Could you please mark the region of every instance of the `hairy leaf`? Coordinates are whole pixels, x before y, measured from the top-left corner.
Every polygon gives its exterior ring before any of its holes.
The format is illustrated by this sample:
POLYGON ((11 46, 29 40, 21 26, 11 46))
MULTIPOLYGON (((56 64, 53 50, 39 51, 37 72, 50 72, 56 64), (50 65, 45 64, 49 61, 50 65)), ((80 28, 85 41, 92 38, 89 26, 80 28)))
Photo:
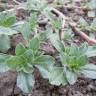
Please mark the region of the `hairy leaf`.
POLYGON ((88 64, 84 66, 82 71, 80 72, 84 74, 84 76, 92 79, 96 79, 96 65, 92 64, 88 64))
POLYGON ((32 89, 34 85, 35 81, 33 76, 31 75, 33 74, 26 74, 22 72, 19 72, 17 78, 17 85, 22 91, 27 93, 31 92, 32 89))
POLYGON ((3 52, 7 52, 10 47, 11 47, 10 44, 10 40, 8 36, 6 35, 0 35, 0 51, 3 52))
POLYGON ((54 85, 58 85, 58 86, 62 84, 62 85, 66 85, 67 83, 67 81, 66 81, 63 69, 59 67, 52 67, 54 68, 50 71, 49 78, 49 82, 54 85))

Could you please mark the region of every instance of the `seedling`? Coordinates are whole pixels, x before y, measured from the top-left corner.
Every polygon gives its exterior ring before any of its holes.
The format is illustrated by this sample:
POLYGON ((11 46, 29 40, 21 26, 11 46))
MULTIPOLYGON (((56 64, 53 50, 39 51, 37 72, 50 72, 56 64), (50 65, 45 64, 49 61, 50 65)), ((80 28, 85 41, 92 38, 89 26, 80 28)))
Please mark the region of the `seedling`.
MULTIPOLYGON (((34 68, 35 67, 37 67, 43 75, 44 76, 46 76, 46 74, 43 74, 43 71, 41 71, 45 69, 47 72, 49 66, 51 66, 54 62, 53 58, 51 56, 45 55, 44 55, 40 52, 39 52, 38 48, 39 50, 40 43, 38 38, 34 38, 30 40, 29 45, 26 49, 23 44, 19 44, 16 46, 16 50, 15 51, 16 55, 14 56, 10 55, 12 56, 6 55, 2 55, 1 54, 2 58, 0 58, 0 63, 4 64, 5 66, 5 67, 3 66, 4 69, 7 69, 5 71, 8 71, 9 69, 15 71, 17 71, 18 74, 17 79, 17 85, 22 91, 27 93, 31 91, 34 85, 35 81, 33 74, 34 68), (46 69, 45 68, 46 66, 46 69)), ((4 72, 4 70, 2 71, 4 72)))
MULTIPOLYGON (((60 72, 60 73, 57 74, 63 74, 62 75, 64 79, 65 76, 65 78, 64 82, 60 82, 62 81, 62 78, 58 75, 58 77, 54 77, 57 72, 55 69, 54 73, 54 75, 52 71, 52 73, 54 78, 58 78, 58 82, 54 82, 53 84, 58 85, 62 84, 62 85, 70 83, 68 84, 74 84, 77 80, 78 77, 82 74, 86 77, 93 79, 96 79, 96 65, 92 64, 90 64, 89 59, 88 61, 89 57, 91 57, 96 56, 96 47, 94 46, 88 46, 87 44, 83 44, 83 45, 79 47, 76 45, 72 44, 69 46, 64 46, 62 42, 58 40, 57 39, 57 43, 55 42, 54 46, 60 53, 59 55, 62 65, 60 72)), ((51 76, 50 81, 52 78, 51 76)), ((60 68, 58 69, 57 67, 58 71, 60 68)))

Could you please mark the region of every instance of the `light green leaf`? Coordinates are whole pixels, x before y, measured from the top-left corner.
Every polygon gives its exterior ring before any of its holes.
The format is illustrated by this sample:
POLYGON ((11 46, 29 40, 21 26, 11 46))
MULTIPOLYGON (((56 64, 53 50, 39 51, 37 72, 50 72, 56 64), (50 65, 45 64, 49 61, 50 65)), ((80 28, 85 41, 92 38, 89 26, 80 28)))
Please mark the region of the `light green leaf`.
POLYGON ((17 71, 22 69, 22 67, 26 62, 26 60, 21 56, 14 56, 10 57, 7 61, 6 59, 6 63, 9 67, 10 68, 13 70, 16 70, 17 71))
POLYGON ((15 23, 16 19, 16 18, 17 17, 13 16, 8 15, 10 14, 4 13, 0 15, 0 26, 9 27, 10 27, 15 23))
MULTIPOLYGON (((47 67, 49 67, 49 66, 46 65, 46 66, 43 66, 43 65, 42 66, 41 65, 36 65, 36 66, 39 70, 44 79, 45 78, 48 79, 49 78, 49 71, 47 67)), ((50 67, 51 67, 51 66, 50 67)))
POLYGON ((96 46, 95 45, 93 46, 89 46, 88 49, 85 54, 88 56, 86 57, 92 57, 96 56, 96 46))
POLYGON ((8 64, 0 64, 0 73, 6 72, 10 70, 10 68, 6 65, 8 64))
POLYGON ((6 35, 0 35, 0 51, 3 52, 7 52, 10 47, 10 40, 8 36, 6 35))
POLYGON ((64 72, 66 73, 66 79, 68 80, 69 84, 74 84, 76 82, 77 78, 77 74, 69 70, 65 70, 64 72))
POLYGON ((0 26, 0 35, 4 34, 5 35, 11 35, 19 33, 19 32, 8 27, 6 27, 0 26))
POLYGON ((20 29, 20 31, 25 39, 28 40, 29 40, 30 35, 31 31, 31 27, 29 23, 27 22, 25 22, 20 29))
POLYGON ((16 55, 22 55, 26 50, 23 44, 19 43, 16 47, 15 51, 16 55))
POLYGON ((52 23, 52 24, 55 29, 60 29, 61 27, 61 22, 58 18, 56 21, 55 19, 52 23))
POLYGON ((42 55, 38 57, 34 60, 34 62, 35 64, 40 65, 44 65, 44 63, 46 67, 46 65, 50 65, 54 64, 54 60, 53 57, 52 57, 48 55, 42 55))
POLYGON ((92 64, 89 64, 85 65, 82 69, 81 73, 85 75, 84 76, 92 79, 96 79, 96 65, 92 64))
POLYGON ((10 59, 10 55, 5 54, 1 53, 0 54, 0 64, 5 63, 5 62, 9 57, 10 59))
POLYGON ((19 72, 17 78, 17 85, 24 93, 28 93, 31 92, 35 82, 34 77, 33 78, 32 74, 26 74, 22 72, 19 72))
POLYGON ((67 83, 67 81, 66 81, 63 69, 59 67, 52 67, 54 68, 50 71, 49 78, 49 82, 53 85, 57 85, 58 86, 62 84, 62 85, 66 85, 67 83))
POLYGON ((62 42, 60 40, 58 34, 50 34, 49 38, 53 46, 60 52, 62 52, 64 50, 64 46, 62 42))
POLYGON ((30 42, 30 43, 29 47, 30 46, 29 48, 33 50, 31 51, 37 51, 38 50, 40 46, 40 42, 38 38, 32 38, 30 42))
POLYGON ((22 54, 23 59, 24 57, 27 63, 32 63, 30 62, 34 60, 34 54, 33 54, 31 49, 27 49, 29 50, 25 51, 23 55, 22 54))
POLYGON ((39 57, 35 60, 35 63, 38 65, 35 65, 39 70, 41 74, 44 78, 48 78, 49 74, 49 72, 52 68, 54 64, 54 60, 53 57, 47 55, 43 55, 39 57))
POLYGON ((32 30, 34 31, 34 30, 37 26, 37 20, 38 16, 37 18, 37 13, 32 13, 29 19, 29 22, 32 30))
POLYGON ((31 65, 31 67, 28 66, 28 63, 22 67, 23 72, 29 74, 29 73, 33 73, 34 69, 31 65))

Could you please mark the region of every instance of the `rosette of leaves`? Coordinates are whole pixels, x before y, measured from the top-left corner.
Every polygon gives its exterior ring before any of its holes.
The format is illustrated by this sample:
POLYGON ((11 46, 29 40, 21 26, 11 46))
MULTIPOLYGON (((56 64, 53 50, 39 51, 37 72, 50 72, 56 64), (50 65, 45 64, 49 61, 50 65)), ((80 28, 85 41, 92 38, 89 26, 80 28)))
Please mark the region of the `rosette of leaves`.
MULTIPOLYGON (((89 46, 86 44, 82 44, 82 46, 78 47, 77 45, 73 44, 72 44, 69 46, 64 46, 62 42, 58 40, 56 42, 56 39, 53 45, 58 51, 60 53, 59 56, 62 64, 61 69, 59 67, 59 69, 57 68, 59 71, 60 69, 59 73, 55 70, 53 73, 53 69, 50 74, 53 74, 53 76, 49 78, 50 80, 54 77, 55 78, 57 78, 53 80, 56 80, 58 78, 58 82, 51 83, 55 85, 59 85, 63 84, 62 85, 70 83, 68 84, 74 84, 77 80, 78 77, 82 74, 86 77, 93 79, 96 79, 96 65, 94 64, 90 64, 89 60, 89 56, 90 57, 96 56, 96 46, 89 46), (63 79, 59 76, 61 76, 62 73, 63 79), (58 74, 60 75, 55 75, 58 74)), ((52 38, 51 41, 52 43, 52 38)))
POLYGON ((22 45, 24 44, 21 44, 21 43, 16 46, 16 50, 15 51, 16 55, 14 56, 11 55, 11 56, 3 54, 3 55, 1 54, 0 60, 1 66, 2 64, 4 68, 3 69, 5 70, 1 71, 3 70, 0 71, 3 72, 10 70, 8 69, 15 71, 17 71, 18 74, 17 79, 17 85, 23 92, 27 93, 31 91, 34 85, 35 81, 33 73, 34 72, 34 68, 37 67, 40 71, 42 75, 44 78, 48 78, 49 77, 45 74, 47 74, 50 67, 52 67, 53 63, 54 63, 54 59, 50 56, 48 55, 44 55, 38 50, 40 46, 40 42, 38 38, 37 37, 32 39, 31 39, 29 43, 29 46, 27 48, 22 45))

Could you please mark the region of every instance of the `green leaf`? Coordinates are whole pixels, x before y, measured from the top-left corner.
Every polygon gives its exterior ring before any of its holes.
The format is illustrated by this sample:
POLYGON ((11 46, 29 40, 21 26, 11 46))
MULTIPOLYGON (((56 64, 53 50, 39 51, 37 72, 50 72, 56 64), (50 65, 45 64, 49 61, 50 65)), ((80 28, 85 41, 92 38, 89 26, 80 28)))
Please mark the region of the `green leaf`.
POLYGON ((31 51, 37 51, 38 50, 40 46, 40 42, 38 38, 34 37, 36 38, 32 38, 30 42, 30 46, 29 44, 30 47, 29 48, 33 50, 31 51))
POLYGON ((10 27, 15 23, 16 19, 16 17, 15 16, 11 16, 8 14, 4 13, 0 15, 0 26, 9 27, 10 27))
POLYGON ((19 32, 8 27, 7 28, 2 26, 0 26, 0 35, 4 34, 5 35, 11 35, 19 33, 19 32))
POLYGON ((6 35, 0 35, 0 51, 3 52, 7 52, 10 47, 10 40, 8 36, 6 35))
POLYGON ((64 46, 62 42, 60 40, 58 34, 50 34, 49 38, 53 46, 60 52, 62 52, 64 50, 64 46))
POLYGON ((58 20, 54 20, 52 23, 53 27, 56 29, 60 29, 61 27, 61 20, 57 19, 58 20))
POLYGON ((5 54, 1 53, 0 54, 0 64, 5 63, 5 62, 9 57, 10 59, 10 55, 5 54))
POLYGON ((0 73, 6 72, 10 70, 10 69, 7 64, 0 64, 0 73))
POLYGON ((37 18, 37 13, 32 13, 29 20, 30 25, 32 30, 34 30, 37 26, 37 20, 38 16, 37 18))
POLYGON ((21 43, 19 43, 16 47, 15 51, 16 55, 22 55, 26 50, 23 44, 21 43))
POLYGON ((77 74, 76 73, 71 71, 67 69, 68 70, 63 71, 66 73, 66 78, 70 85, 71 83, 71 85, 74 84, 77 80, 77 74))
POLYGON ((17 70, 15 71, 21 70, 23 65, 26 64, 26 60, 23 58, 21 57, 23 56, 14 56, 10 57, 7 61, 6 59, 6 64, 8 64, 9 68, 13 69, 11 70, 17 70))
POLYGON ((66 81, 63 69, 59 67, 52 67, 54 68, 50 71, 49 78, 49 82, 53 85, 57 85, 58 86, 62 84, 62 85, 66 85, 67 83, 67 81, 66 81))
POLYGON ((42 55, 38 57, 35 59, 35 62, 38 64, 43 64, 41 63, 45 64, 44 63, 50 64, 54 63, 54 61, 53 57, 52 57, 48 55, 42 55))
POLYGON ((33 73, 34 69, 33 66, 28 66, 28 64, 27 62, 24 66, 23 64, 22 70, 23 72, 29 74, 29 73, 33 73))
MULTIPOLYGON (((36 65, 36 66, 39 70, 43 78, 48 79, 49 77, 49 72, 48 67, 50 66, 46 65, 47 66, 40 65, 36 65)), ((52 67, 51 65, 50 67, 52 67)))
POLYGON ((37 65, 35 65, 39 70, 41 74, 44 78, 48 78, 49 74, 49 72, 53 66, 54 64, 54 59, 50 56, 46 55, 42 55, 42 56, 37 57, 35 61, 35 64, 37 65))
POLYGON ((88 56, 86 57, 92 57, 96 56, 96 45, 92 46, 89 46, 87 51, 84 53, 88 56))
POLYGON ((34 77, 33 78, 32 74, 26 74, 22 72, 19 72, 17 78, 17 85, 24 93, 28 93, 31 92, 35 82, 34 77))
POLYGON ((31 63, 34 59, 34 55, 31 49, 28 49, 28 50, 23 53, 25 54, 22 54, 22 56, 26 61, 26 63, 31 63))
POLYGON ((28 40, 29 40, 30 35, 31 31, 31 27, 29 23, 27 22, 25 22, 20 29, 20 31, 25 39, 28 40))
POLYGON ((96 79, 96 65, 92 64, 89 64, 85 65, 82 69, 81 73, 85 75, 84 76, 92 79, 96 79))

